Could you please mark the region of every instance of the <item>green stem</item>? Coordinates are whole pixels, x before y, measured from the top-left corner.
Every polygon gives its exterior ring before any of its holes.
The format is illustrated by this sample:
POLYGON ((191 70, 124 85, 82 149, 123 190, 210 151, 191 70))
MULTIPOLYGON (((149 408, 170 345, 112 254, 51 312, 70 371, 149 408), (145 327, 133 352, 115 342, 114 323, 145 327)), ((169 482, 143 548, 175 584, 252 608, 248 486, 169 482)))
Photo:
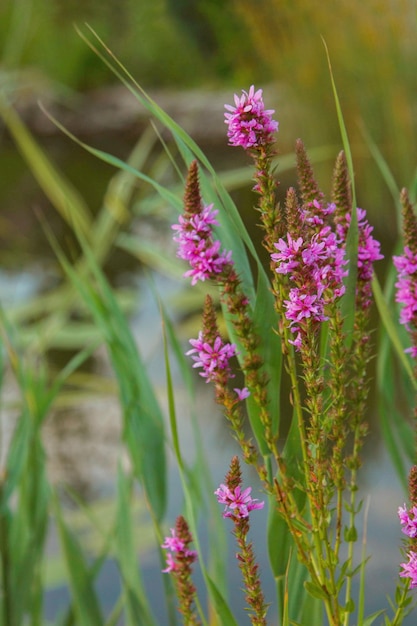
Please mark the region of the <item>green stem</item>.
POLYGON ((402 623, 405 616, 405 606, 407 606, 406 601, 409 593, 410 587, 409 588, 410 583, 410 579, 407 579, 405 584, 397 607, 396 612, 389 626, 401 626, 402 623))
MULTIPOLYGON (((357 479, 357 470, 354 466, 351 471, 350 488, 350 499, 349 508, 350 506, 349 519, 350 529, 353 529, 355 524, 356 508, 356 495, 357 491, 356 487, 357 479)), ((345 601, 346 605, 350 604, 352 599, 352 575, 346 576, 346 584, 345 601)), ((360 446, 361 438, 359 434, 359 427, 357 427, 355 431, 353 453, 353 459, 357 458, 360 446)), ((354 552, 354 541, 350 540, 348 543, 348 551, 347 560, 350 569, 353 562, 354 552)), ((348 626, 350 613, 345 611, 343 626, 348 626)))
POLYGON ((9 548, 10 544, 9 537, 9 527, 8 512, 6 508, 0 516, 0 531, 1 553, 1 566, 2 570, 1 574, 2 580, 2 586, 4 591, 3 596, 3 626, 12 626, 14 623, 12 605, 12 594, 10 576, 11 572, 10 569, 9 548))

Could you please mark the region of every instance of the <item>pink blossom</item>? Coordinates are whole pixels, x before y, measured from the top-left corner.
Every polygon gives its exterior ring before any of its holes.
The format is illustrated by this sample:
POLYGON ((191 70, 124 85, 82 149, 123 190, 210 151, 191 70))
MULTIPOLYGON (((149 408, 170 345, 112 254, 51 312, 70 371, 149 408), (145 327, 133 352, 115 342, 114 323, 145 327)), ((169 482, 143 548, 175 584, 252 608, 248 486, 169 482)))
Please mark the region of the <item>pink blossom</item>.
POLYGON ((372 280, 373 270, 372 266, 375 261, 383 259, 383 255, 380 252, 380 243, 372 237, 373 228, 366 219, 366 211, 360 208, 357 209, 359 235, 358 258, 358 272, 359 278, 363 281, 368 281, 372 280))
POLYGON ((164 573, 169 573, 178 569, 178 564, 173 555, 180 555, 183 557, 188 557, 192 561, 196 560, 197 556, 197 551, 187 549, 184 542, 177 537, 175 529, 170 528, 171 536, 167 536, 161 546, 163 548, 170 551, 166 555, 166 561, 167 567, 161 571, 164 573))
POLYGON ((176 570, 177 566, 175 561, 171 553, 167 553, 166 556, 166 568, 162 569, 162 573, 169 573, 176 570))
POLYGON ((215 217, 219 211, 213 209, 213 203, 204 207, 200 213, 191 214, 187 213, 179 217, 179 222, 171 227, 176 233, 173 239, 178 245, 177 256, 188 262, 190 269, 183 275, 192 279, 191 284, 194 285, 198 282, 213 278, 222 272, 226 266, 232 263, 231 251, 220 252, 221 242, 212 240, 212 225, 219 225, 215 217))
POLYGON ((171 537, 167 536, 164 541, 164 543, 160 546, 165 549, 169 549, 172 552, 180 552, 184 550, 185 545, 183 541, 176 536, 176 533, 174 528, 169 529, 171 533, 171 537))
POLYGON ((291 274, 292 271, 298 267, 301 259, 301 249, 303 245, 303 239, 300 237, 294 240, 289 232, 287 235, 287 242, 282 238, 279 239, 278 243, 274 243, 275 248, 280 252, 271 254, 272 260, 278 262, 277 273, 287 274, 291 274))
MULTIPOLYGON (((287 233, 286 238, 282 238, 274 245, 278 252, 271 254, 271 259, 277 263, 275 270, 279 274, 289 275, 290 287, 288 298, 284 301, 285 315, 290 324, 291 331, 297 333, 295 339, 290 342, 300 351, 306 329, 305 320, 310 319, 314 322, 321 322, 328 319, 328 306, 333 303, 345 293, 344 277, 348 274, 345 242, 350 219, 348 214, 344 223, 339 223, 335 228, 328 223, 328 218, 337 210, 334 203, 325 204, 320 196, 298 208, 299 220, 299 228, 296 234, 287 233)), ((381 259, 380 244, 371 235, 373 229, 366 220, 366 212, 357 208, 359 232, 358 263, 358 279, 361 307, 368 307, 371 301, 371 283, 374 261, 381 259)))
POLYGON ((317 199, 308 204, 306 208, 300 209, 300 231, 303 236, 293 237, 291 233, 287 233, 286 239, 282 238, 274 245, 278 252, 271 254, 272 260, 277 262, 276 272, 282 274, 289 275, 292 287, 289 292, 288 299, 284 301, 285 315, 290 324, 292 332, 298 333, 295 339, 290 341, 298 351, 301 347, 303 334, 302 321, 310 317, 315 322, 322 322, 328 318, 325 312, 325 307, 343 294, 345 290, 343 279, 347 272, 345 268, 346 262, 343 243, 329 225, 324 225, 324 217, 333 212, 334 204, 324 206, 317 199), (317 212, 318 219, 314 220, 313 210, 317 212))
POLYGON ((316 197, 314 200, 304 205, 300 213, 302 220, 314 226, 323 226, 328 216, 332 214, 336 210, 336 206, 333 202, 326 205, 322 202, 321 203, 316 197))
POLYGON ((408 561, 407 563, 401 563, 402 570, 399 574, 400 577, 410 578, 411 580, 410 584, 410 588, 417 588, 417 554, 411 550, 407 555, 408 561))
POLYGON ((413 253, 411 249, 407 246, 404 247, 404 256, 394 256, 394 264, 401 275, 413 275, 417 270, 417 253, 413 253))
MULTIPOLYGON (((357 260, 358 278, 357 299, 358 297, 362 308, 368 308, 371 304, 372 299, 371 296, 372 292, 371 283, 373 275, 373 263, 384 258, 380 251, 380 244, 372 235, 373 229, 366 218, 366 211, 358 207, 357 210, 359 243, 358 244, 358 256, 357 260)), ((344 240, 346 240, 347 233, 351 220, 351 214, 346 214, 346 224, 339 224, 337 228, 338 235, 344 240)))
MULTIPOLYGON (((410 330, 412 326, 417 326, 417 290, 416 283, 417 261, 417 253, 413 253, 409 247, 405 246, 403 256, 393 256, 393 261, 398 273, 398 279, 395 285, 397 290, 396 293, 396 301, 402 305, 400 316, 400 323, 410 330)), ((417 352, 417 349, 412 348, 407 350, 413 355, 417 352)))
POLYGON ((262 94, 262 89, 255 91, 253 84, 247 92, 243 90, 240 97, 235 94, 234 98, 235 106, 226 104, 225 122, 228 126, 228 131, 229 145, 236 146, 241 146, 246 150, 254 148, 274 142, 273 134, 278 130, 278 122, 272 119, 273 110, 266 110, 264 104, 262 94))
POLYGON ((239 401, 243 401, 244 400, 250 396, 250 392, 247 387, 241 388, 243 389, 236 388, 232 389, 235 391, 239 401))
POLYGON ((236 346, 233 344, 223 342, 220 336, 217 336, 212 345, 203 339, 203 334, 201 330, 197 339, 190 339, 190 343, 193 347, 185 355, 191 355, 194 362, 193 367, 198 368, 202 368, 201 376, 206 378, 206 382, 215 381, 217 376, 220 371, 226 371, 229 378, 233 377, 229 363, 230 359, 237 355, 236 346))
POLYGON ((296 337, 294 340, 289 339, 288 342, 293 345, 296 349, 298 352, 301 348, 302 344, 302 339, 300 331, 296 328, 292 328, 291 330, 297 332, 296 337))
POLYGON ((410 510, 407 510, 406 506, 398 508, 398 514, 402 527, 402 532, 406 534, 408 537, 413 538, 417 537, 417 507, 413 506, 410 510))
POLYGON ((242 491, 240 486, 238 486, 233 490, 229 489, 226 485, 221 484, 219 488, 214 492, 220 504, 225 504, 225 509, 223 513, 224 518, 232 517, 243 518, 247 518, 252 510, 261 509, 264 507, 264 503, 252 498, 250 494, 252 489, 251 486, 242 491))
POLYGON ((316 294, 303 293, 300 288, 291 288, 289 294, 289 300, 285 300, 284 304, 286 308, 286 318, 292 322, 290 323, 299 322, 306 318, 312 318, 318 321, 323 321, 327 319, 323 314, 323 307, 316 294))
POLYGON ((305 265, 313 266, 319 263, 328 256, 328 252, 326 248, 325 249, 326 241, 318 241, 318 235, 314 235, 308 246, 302 250, 302 260, 305 265))

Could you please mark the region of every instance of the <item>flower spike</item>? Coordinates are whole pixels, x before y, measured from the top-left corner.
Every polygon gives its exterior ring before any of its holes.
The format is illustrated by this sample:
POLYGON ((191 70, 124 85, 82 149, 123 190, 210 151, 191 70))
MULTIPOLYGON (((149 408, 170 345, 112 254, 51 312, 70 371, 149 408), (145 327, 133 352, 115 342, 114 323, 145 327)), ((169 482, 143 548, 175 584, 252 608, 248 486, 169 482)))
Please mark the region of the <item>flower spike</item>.
POLYGON ((228 126, 228 132, 229 144, 233 146, 242 146, 245 150, 256 149, 262 146, 273 143, 274 139, 274 134, 278 129, 278 122, 272 119, 272 114, 276 111, 265 109, 262 94, 262 89, 255 90, 253 84, 247 92, 243 90, 241 96, 234 95, 235 106, 224 105, 228 112, 225 113, 225 122, 228 126))

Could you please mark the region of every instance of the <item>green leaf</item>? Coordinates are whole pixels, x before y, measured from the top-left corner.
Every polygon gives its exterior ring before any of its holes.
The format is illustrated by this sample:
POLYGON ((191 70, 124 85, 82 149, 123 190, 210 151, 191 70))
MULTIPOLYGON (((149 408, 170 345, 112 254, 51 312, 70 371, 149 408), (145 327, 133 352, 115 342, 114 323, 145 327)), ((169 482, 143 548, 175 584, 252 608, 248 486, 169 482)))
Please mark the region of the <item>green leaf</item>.
POLYGON ((398 327, 393 320, 384 297, 379 282, 375 276, 372 283, 375 300, 381 320, 382 320, 385 330, 391 341, 393 347, 399 359, 413 386, 415 391, 417 391, 417 381, 414 376, 410 361, 406 354, 404 352, 404 348, 400 340, 398 332, 398 327))
POLYGON ((35 141, 13 108, 0 99, 0 115, 3 119, 19 149, 26 160, 31 170, 45 194, 69 225, 82 231, 85 236, 89 237, 91 233, 91 218, 88 207, 76 189, 60 174, 35 141))
POLYGON ((305 581, 304 586, 306 590, 311 596, 320 600, 328 600, 328 596, 324 590, 318 585, 310 581, 305 581))
POLYGON ((221 626, 238 626, 236 621, 229 607, 219 589, 216 583, 207 574, 206 581, 211 599, 212 599, 216 613, 220 621, 221 626))
POLYGON ((307 604, 311 604, 308 612, 313 611, 316 601, 311 599, 304 591, 304 584, 309 576, 305 567, 296 557, 296 546, 286 523, 278 513, 275 500, 271 497, 269 507, 267 533, 268 547, 268 554, 272 572, 276 580, 278 607, 283 624, 288 617, 290 624, 295 619, 300 621, 307 604))
POLYGON ((355 526, 352 526, 348 527, 344 527, 344 540, 348 543, 352 543, 357 541, 358 539, 358 535, 357 530, 355 526))
POLYGON ((338 94, 331 64, 330 55, 324 38, 322 37, 323 44, 325 48, 333 94, 342 141, 347 163, 351 185, 352 201, 351 221, 346 242, 346 247, 347 257, 349 261, 349 271, 346 281, 346 291, 342 299, 342 309, 344 320, 344 328, 347 338, 348 346, 350 343, 354 324, 357 276, 358 240, 358 227, 356 207, 357 207, 356 199, 355 182, 353 162, 348 135, 338 94))
POLYGON ((383 609, 376 612, 364 619, 365 620, 358 625, 360 626, 371 626, 377 618, 385 613, 385 609, 383 609))
POLYGON ((64 269, 79 292, 101 331, 109 353, 118 382, 120 399, 124 421, 124 437, 127 444, 136 475, 141 481, 146 491, 148 501, 157 520, 161 520, 165 512, 166 500, 166 470, 164 428, 163 416, 146 369, 125 317, 107 281, 98 265, 90 248, 80 233, 77 233, 92 277, 89 281, 79 276, 70 265, 57 244, 52 234, 48 231, 49 239, 64 269))
POLYGON ((267 387, 268 397, 268 408, 272 423, 272 430, 275 435, 279 434, 280 420, 280 396, 282 369, 282 351, 281 340, 277 332, 278 326, 278 317, 275 310, 270 284, 264 272, 258 274, 257 294, 253 318, 255 328, 260 338, 260 352, 264 362, 269 382, 267 387))
POLYGON ((139 574, 131 515, 131 498, 129 494, 131 486, 119 465, 118 472, 118 500, 116 541, 117 547, 117 558, 126 599, 126 626, 137 626, 137 624, 145 624, 151 626, 155 624, 147 599, 142 580, 139 574))
MULTIPOLYGON (((222 626, 235 626, 235 621, 225 599, 226 581, 225 561, 222 556, 226 547, 223 524, 221 518, 215 510, 215 499, 211 498, 209 510, 213 518, 209 530, 212 542, 216 542, 218 549, 211 561, 215 577, 208 570, 203 560, 196 521, 198 515, 204 514, 203 508, 205 504, 202 495, 206 486, 205 493, 214 491, 212 484, 208 479, 208 470, 204 457, 204 450, 194 424, 194 428, 198 458, 195 471, 190 472, 185 465, 181 450, 181 443, 178 433, 175 398, 168 347, 168 338, 171 343, 177 356, 181 369, 188 369, 184 379, 189 382, 189 368, 184 360, 184 356, 180 349, 171 324, 163 305, 163 301, 159 301, 161 312, 164 323, 163 331, 164 341, 164 352, 166 372, 169 416, 174 453, 176 457, 186 504, 186 516, 199 556, 199 562, 210 600, 222 626)), ((195 598, 201 619, 206 626, 206 622, 197 598, 195 598)), ((190 396, 194 397, 194 390, 190 390, 190 396)))
POLYGON ((93 584, 93 577, 86 564, 80 546, 73 535, 65 524, 57 498, 55 498, 55 509, 57 525, 59 533, 60 541, 64 556, 68 574, 70 588, 73 599, 73 607, 79 626, 97 626, 104 623, 99 604, 93 584))

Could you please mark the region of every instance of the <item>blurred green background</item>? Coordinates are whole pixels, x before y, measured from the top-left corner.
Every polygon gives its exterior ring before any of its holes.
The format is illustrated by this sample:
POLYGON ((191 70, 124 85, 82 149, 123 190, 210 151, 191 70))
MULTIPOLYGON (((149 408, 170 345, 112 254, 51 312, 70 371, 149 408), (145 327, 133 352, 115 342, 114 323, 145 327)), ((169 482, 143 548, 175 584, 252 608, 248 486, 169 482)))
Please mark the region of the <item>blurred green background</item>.
MULTIPOLYGON (((114 77, 76 33, 74 26, 89 23, 146 89, 165 88, 181 91, 193 88, 214 90, 228 88, 231 94, 254 83, 258 86, 275 84, 278 102, 267 103, 276 107, 281 126, 280 151, 291 151, 295 138, 300 136, 309 148, 326 145, 341 145, 322 37, 327 43, 354 154, 358 188, 358 202, 377 218, 382 215, 390 233, 396 225, 391 208, 393 202, 365 139, 366 132, 381 152, 399 186, 410 186, 413 196, 417 158, 416 126, 417 78, 417 38, 416 5, 413 0, 325 0, 319 3, 312 0, 139 0, 67 0, 3 0, 0 6, 0 51, 2 88, 17 96, 36 99, 52 91, 56 98, 69 101, 77 94, 114 83, 114 77), (280 114, 280 104, 285 97, 285 119, 280 114)), ((318 176, 325 189, 329 188, 330 162, 319 167, 318 176)))
MULTIPOLYGON (((22 147, 31 145, 26 136, 16 148, 16 123, 0 126, 0 299, 3 306, 6 291, 15 296, 27 270, 40 269, 29 277, 29 291, 40 297, 13 310, 24 345, 45 353, 57 369, 68 361, 68 353, 82 348, 100 334, 84 309, 74 299, 65 279, 37 216, 41 214, 72 261, 80 251, 62 207, 70 196, 82 219, 93 247, 125 310, 132 311, 141 297, 146 306, 148 298, 136 281, 141 263, 157 268, 162 247, 169 256, 168 246, 158 240, 161 231, 169 232, 173 208, 162 204, 150 187, 91 156, 59 131, 43 125, 39 100, 65 121, 70 112, 73 133, 95 146, 127 161, 162 184, 178 188, 177 180, 155 134, 139 125, 110 124, 106 130, 106 120, 94 120, 94 100, 100 92, 104 100, 118 82, 114 75, 80 37, 74 27, 89 23, 142 86, 162 104, 163 92, 178 95, 177 115, 182 107, 207 126, 209 107, 216 110, 221 128, 213 143, 202 146, 220 169, 250 163, 241 152, 228 147, 222 118, 224 101, 232 102, 233 94, 252 85, 265 88, 266 106, 273 108, 280 123, 279 142, 281 191, 296 180, 284 157, 292 152, 296 138, 301 137, 311 155, 325 154, 327 158, 312 156, 322 190, 329 192, 334 160, 342 144, 322 37, 326 41, 353 151, 358 204, 366 209, 388 262, 397 237, 397 187, 408 186, 414 199, 416 194, 417 136, 417 12, 414 0, 176 0, 0 0, 0 97, 20 112, 48 162, 42 163, 36 152, 24 157, 22 147), (125 291, 124 277, 130 273, 134 279, 125 291), (146 229, 149 216, 153 219, 152 229, 146 229), (42 170, 34 174, 38 160, 42 170)), ((100 378, 92 366, 94 377, 80 371, 58 407, 73 408, 79 400, 109 393, 109 377, 100 378)), ((255 221, 249 166, 232 192, 248 223, 255 221)), ((186 300, 187 312, 200 309, 201 293, 194 301, 186 300)), ((177 269, 172 258, 163 269, 177 269)), ((100 104, 96 116, 109 114, 100 104)), ((63 415, 63 424, 71 422, 68 415, 63 415)), ((57 440, 67 441, 60 431, 57 440)), ((117 106, 109 112, 117 117, 117 106)))

